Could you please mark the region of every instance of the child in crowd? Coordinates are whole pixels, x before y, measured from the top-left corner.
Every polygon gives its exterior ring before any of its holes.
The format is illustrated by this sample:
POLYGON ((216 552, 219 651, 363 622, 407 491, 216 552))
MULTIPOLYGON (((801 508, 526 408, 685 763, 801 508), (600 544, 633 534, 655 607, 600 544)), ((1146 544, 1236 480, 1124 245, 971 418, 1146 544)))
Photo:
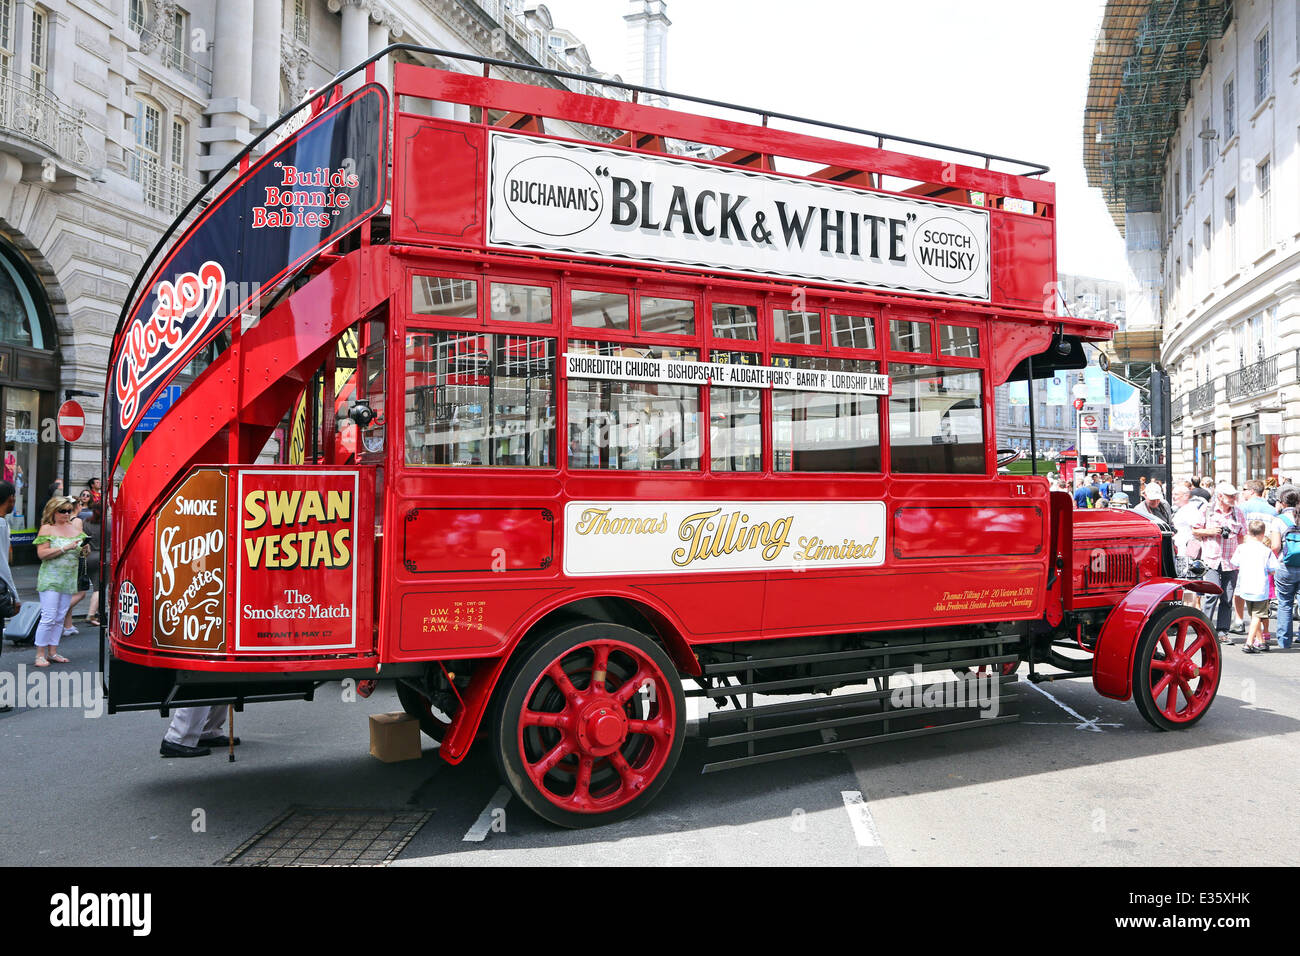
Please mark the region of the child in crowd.
POLYGON ((1237 593, 1244 601, 1250 624, 1247 640, 1243 647, 1244 652, 1252 654, 1266 651, 1270 648, 1264 635, 1269 611, 1269 575, 1281 565, 1267 543, 1265 521, 1253 518, 1247 525, 1248 538, 1235 552, 1234 559, 1239 569, 1237 593))

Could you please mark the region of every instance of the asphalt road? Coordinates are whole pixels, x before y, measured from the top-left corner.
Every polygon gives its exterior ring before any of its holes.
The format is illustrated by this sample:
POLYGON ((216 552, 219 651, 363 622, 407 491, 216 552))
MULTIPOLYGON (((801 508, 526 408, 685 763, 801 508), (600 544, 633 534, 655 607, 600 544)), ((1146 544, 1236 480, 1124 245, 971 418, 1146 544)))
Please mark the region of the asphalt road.
MULTIPOLYGON (((1019 687, 1021 722, 701 776, 705 747, 689 739, 675 776, 652 808, 629 821, 584 832, 556 830, 504 795, 488 752, 480 747, 459 767, 446 765, 429 745, 420 760, 385 765, 369 755, 368 714, 400 709, 393 691, 383 687, 369 700, 345 701, 331 684, 314 701, 256 705, 237 716, 238 758, 159 759, 157 748, 166 724, 156 713, 92 717, 70 707, 22 706, 0 716, 0 802, 0 865, 211 865, 220 861, 291 806, 426 810, 432 814, 392 865, 635 864, 850 865, 1015 864, 1296 865, 1293 809, 1300 800, 1300 650, 1250 656, 1225 648, 1226 668, 1218 699, 1205 719, 1189 732, 1157 733, 1144 724, 1133 705, 1102 699, 1085 680, 1019 687)), ((61 645, 75 673, 93 672, 93 637, 84 633, 61 645)), ((6 646, 0 660, 0 680, 32 661, 32 651, 6 646)))

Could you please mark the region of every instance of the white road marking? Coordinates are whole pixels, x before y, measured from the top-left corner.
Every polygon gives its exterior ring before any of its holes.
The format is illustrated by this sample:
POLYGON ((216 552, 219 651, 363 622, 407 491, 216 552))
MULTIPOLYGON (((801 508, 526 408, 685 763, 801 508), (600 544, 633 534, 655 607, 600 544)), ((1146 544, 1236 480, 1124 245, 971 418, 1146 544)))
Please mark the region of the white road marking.
POLYGON ((511 792, 506 786, 502 785, 497 790, 477 819, 463 837, 463 842, 483 842, 490 831, 495 819, 495 811, 504 809, 511 797, 511 792))
POLYGON ((859 846, 868 847, 881 845, 872 816, 861 791, 841 791, 841 795, 859 846))
POLYGON ((1076 726, 1077 730, 1089 730, 1099 733, 1103 732, 1098 723, 1100 718, 1088 719, 1034 682, 1028 682, 1028 686, 1046 697, 1079 722, 1076 726))

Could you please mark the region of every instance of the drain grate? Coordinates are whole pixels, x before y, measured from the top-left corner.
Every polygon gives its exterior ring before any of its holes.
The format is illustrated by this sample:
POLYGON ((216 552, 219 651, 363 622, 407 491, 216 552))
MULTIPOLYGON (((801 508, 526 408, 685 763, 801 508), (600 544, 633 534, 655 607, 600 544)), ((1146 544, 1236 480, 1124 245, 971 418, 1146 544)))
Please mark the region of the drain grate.
POLYGON ((433 811, 315 808, 291 806, 288 810, 223 859, 222 864, 237 866, 385 866, 394 860, 430 817, 433 811))

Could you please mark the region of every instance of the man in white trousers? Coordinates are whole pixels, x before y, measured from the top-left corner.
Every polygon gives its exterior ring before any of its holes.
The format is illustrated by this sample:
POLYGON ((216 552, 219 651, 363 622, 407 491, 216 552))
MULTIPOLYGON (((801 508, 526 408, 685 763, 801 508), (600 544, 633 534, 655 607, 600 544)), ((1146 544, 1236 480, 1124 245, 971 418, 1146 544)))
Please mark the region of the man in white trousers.
MULTIPOLYGON (((227 704, 209 706, 177 708, 173 710, 169 726, 160 747, 160 756, 165 758, 174 757, 196 757, 210 754, 212 747, 230 747, 230 739, 221 732, 226 716, 227 704)), ((239 737, 234 737, 234 744, 239 745, 239 737)))

